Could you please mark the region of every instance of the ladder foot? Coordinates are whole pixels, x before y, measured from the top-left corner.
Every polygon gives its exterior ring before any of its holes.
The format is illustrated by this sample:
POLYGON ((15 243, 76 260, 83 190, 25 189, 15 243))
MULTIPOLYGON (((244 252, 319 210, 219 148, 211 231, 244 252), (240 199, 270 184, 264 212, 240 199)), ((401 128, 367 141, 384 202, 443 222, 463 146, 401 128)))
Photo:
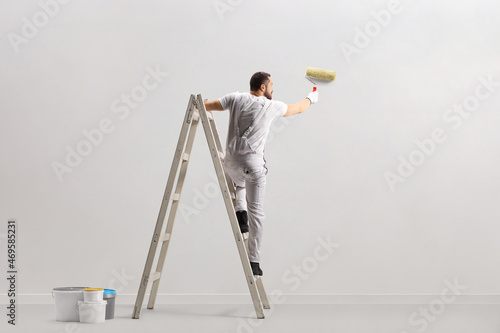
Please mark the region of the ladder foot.
POLYGON ((132 319, 139 319, 140 315, 140 309, 139 309, 136 307, 138 306, 134 307, 133 316, 132 314, 132 319))

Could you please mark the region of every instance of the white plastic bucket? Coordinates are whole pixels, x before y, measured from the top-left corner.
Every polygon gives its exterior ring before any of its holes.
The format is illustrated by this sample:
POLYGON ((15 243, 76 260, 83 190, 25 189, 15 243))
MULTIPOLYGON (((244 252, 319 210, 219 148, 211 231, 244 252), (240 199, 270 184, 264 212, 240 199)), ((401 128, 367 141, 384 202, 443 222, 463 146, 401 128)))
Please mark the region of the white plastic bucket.
POLYGON ((106 301, 98 302, 89 302, 79 301, 78 304, 79 308, 79 312, 80 322, 85 323, 101 323, 105 322, 106 307, 107 303, 106 301))
POLYGON ((87 302, 93 302, 97 303, 103 301, 103 295, 104 289, 100 288, 87 288, 83 290, 84 301, 87 302))
POLYGON ((79 322, 79 316, 78 301, 83 300, 83 289, 86 289, 86 287, 62 287, 58 288, 53 288, 52 295, 55 300, 56 312, 56 321, 73 322, 79 322))

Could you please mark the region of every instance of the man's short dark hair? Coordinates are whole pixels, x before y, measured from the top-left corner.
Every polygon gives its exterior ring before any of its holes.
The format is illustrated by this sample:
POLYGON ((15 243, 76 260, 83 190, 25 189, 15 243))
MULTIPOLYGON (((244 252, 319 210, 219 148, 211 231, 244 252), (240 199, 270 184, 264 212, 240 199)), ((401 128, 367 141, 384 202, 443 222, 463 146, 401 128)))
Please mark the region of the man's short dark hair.
POLYGON ((264 84, 266 85, 269 81, 270 74, 263 72, 255 72, 257 73, 253 74, 250 80, 250 90, 253 91, 258 91, 263 83, 264 84))

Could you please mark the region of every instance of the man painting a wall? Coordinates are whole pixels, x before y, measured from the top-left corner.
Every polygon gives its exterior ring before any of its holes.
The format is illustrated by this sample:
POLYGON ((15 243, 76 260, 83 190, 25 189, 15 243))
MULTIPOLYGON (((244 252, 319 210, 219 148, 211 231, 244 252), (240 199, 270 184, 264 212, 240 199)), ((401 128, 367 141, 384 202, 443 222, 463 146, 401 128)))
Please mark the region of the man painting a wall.
POLYGON ((310 92, 304 100, 294 104, 286 104, 282 102, 272 100, 273 84, 270 74, 263 72, 257 72, 250 78, 250 93, 231 93, 219 99, 205 101, 205 107, 207 111, 217 111, 230 110, 229 126, 224 161, 224 166, 236 188, 236 204, 235 209, 239 224, 242 233, 249 232, 248 242, 249 258, 252 269, 254 275, 264 275, 260 267, 261 251, 261 243, 263 232, 264 215, 263 208, 267 169, 264 154, 265 145, 272 121, 278 117, 287 117, 304 112, 312 104, 318 102, 318 91, 310 92))

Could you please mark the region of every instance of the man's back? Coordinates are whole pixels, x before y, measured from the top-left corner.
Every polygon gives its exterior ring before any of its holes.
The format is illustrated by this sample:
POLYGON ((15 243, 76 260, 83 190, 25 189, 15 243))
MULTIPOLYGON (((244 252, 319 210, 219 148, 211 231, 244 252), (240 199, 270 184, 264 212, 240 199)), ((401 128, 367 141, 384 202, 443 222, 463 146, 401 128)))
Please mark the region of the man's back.
POLYGON ((227 95, 221 98, 220 102, 223 108, 230 110, 229 126, 227 139, 226 152, 227 155, 237 155, 252 154, 263 155, 265 145, 269 132, 271 124, 274 118, 283 116, 286 112, 287 108, 286 104, 282 102, 271 100, 264 96, 255 96, 249 93, 243 93, 236 92, 227 95))

